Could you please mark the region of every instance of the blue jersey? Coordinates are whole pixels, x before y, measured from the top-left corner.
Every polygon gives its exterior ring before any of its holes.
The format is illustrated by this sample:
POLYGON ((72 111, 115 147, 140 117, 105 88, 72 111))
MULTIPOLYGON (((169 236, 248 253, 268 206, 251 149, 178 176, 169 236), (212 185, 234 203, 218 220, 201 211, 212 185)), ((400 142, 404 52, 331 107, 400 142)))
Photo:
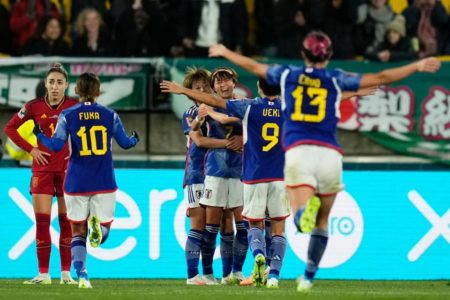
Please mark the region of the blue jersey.
POLYGON ((114 192, 117 188, 113 167, 111 146, 113 136, 121 147, 126 149, 135 146, 137 142, 136 138, 127 136, 118 115, 112 110, 96 103, 87 102, 83 102, 63 111, 59 116, 55 132, 52 138, 48 138, 39 133, 38 137, 47 147, 54 151, 60 150, 61 145, 68 139, 71 152, 69 163, 65 179, 64 188, 65 193, 78 195, 87 194, 93 194, 114 192))
POLYGON ((336 138, 337 124, 340 117, 339 106, 342 91, 355 91, 359 89, 361 79, 360 75, 349 74, 339 70, 331 70, 323 68, 319 69, 308 67, 284 66, 274 66, 268 68, 267 75, 267 80, 269 84, 276 85, 280 85, 282 93, 284 125, 283 140, 284 147, 288 149, 300 144, 315 144, 333 148, 342 152, 336 138))
MULTIPOLYGON (((191 126, 192 122, 198 114, 198 105, 194 105, 184 112, 182 120, 183 131, 187 138, 186 161, 183 188, 185 185, 198 184, 203 183, 205 178, 204 171, 205 157, 207 149, 199 147, 193 142, 189 136, 189 132, 191 131, 191 126)), ((205 124, 201 126, 201 130, 204 136, 207 136, 207 132, 205 124)))
MULTIPOLYGON (((209 149, 206 155, 206 175, 227 178, 240 178, 242 169, 242 154, 228 149, 209 149)), ((240 123, 238 123, 223 125, 209 117, 206 118, 209 128, 208 136, 213 138, 226 139, 236 135, 242 135, 242 128, 240 123)), ((217 112, 226 113, 222 110, 216 109, 217 112)))
POLYGON ((267 98, 255 98, 257 99, 233 100, 227 101, 227 113, 232 116, 242 119, 243 134, 244 140, 243 163, 242 181, 246 183, 252 183, 276 181, 283 181, 284 151, 280 139, 280 135, 282 131, 283 121, 281 114, 281 100, 277 98, 271 100, 267 98))

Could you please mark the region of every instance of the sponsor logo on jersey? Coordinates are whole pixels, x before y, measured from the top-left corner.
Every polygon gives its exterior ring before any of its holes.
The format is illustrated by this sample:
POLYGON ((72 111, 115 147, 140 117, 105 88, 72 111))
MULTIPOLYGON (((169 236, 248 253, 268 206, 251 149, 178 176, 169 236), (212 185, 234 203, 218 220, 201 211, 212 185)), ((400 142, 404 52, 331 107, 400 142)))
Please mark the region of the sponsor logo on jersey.
POLYGON ((47 115, 45 113, 41 115, 41 119, 47 118, 47 115))

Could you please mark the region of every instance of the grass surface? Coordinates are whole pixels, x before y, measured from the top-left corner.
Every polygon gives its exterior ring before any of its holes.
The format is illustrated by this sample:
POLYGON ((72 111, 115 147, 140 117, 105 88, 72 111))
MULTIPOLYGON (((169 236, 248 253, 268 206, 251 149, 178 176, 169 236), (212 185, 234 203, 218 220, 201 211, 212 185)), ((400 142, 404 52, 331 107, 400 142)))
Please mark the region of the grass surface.
POLYGON ((303 295, 296 292, 296 283, 291 280, 281 280, 279 290, 271 290, 263 288, 232 286, 186 286, 184 280, 107 280, 95 279, 91 280, 94 289, 88 290, 79 290, 77 286, 65 286, 59 285, 59 281, 53 280, 53 285, 41 286, 22 285, 23 280, 15 279, 0 279, 0 299, 10 299, 15 300, 24 299, 28 300, 71 299, 98 300, 113 299, 162 299, 171 299, 178 300, 191 299, 226 300, 245 299, 249 300, 258 299, 276 300, 289 299, 344 299, 348 300, 359 299, 434 299, 450 299, 450 281, 342 281, 318 280, 310 294, 303 295))

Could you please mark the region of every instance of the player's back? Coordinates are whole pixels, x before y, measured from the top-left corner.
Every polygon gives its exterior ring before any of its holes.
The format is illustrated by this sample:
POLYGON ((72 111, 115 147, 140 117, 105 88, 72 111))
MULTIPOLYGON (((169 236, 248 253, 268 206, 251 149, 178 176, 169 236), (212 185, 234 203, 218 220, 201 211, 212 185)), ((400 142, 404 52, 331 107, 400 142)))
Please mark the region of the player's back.
POLYGON ((281 113, 281 100, 277 98, 271 100, 267 98, 257 98, 250 101, 243 118, 242 124, 244 132, 244 144, 243 181, 247 183, 275 181, 279 180, 283 180, 284 152, 280 139, 283 126, 283 121, 281 113))
MULTIPOLYGON (((206 165, 205 167, 206 175, 227 178, 241 178, 242 162, 242 157, 241 153, 227 149, 209 149, 206 155, 206 165)), ((223 125, 209 117, 207 117, 208 129, 208 137, 211 137, 221 139, 228 139, 236 135, 242 135, 242 129, 241 124, 237 123, 223 125)), ((225 113, 223 110, 215 109, 221 113, 225 113)))
POLYGON ((289 66, 285 71, 285 75, 281 81, 281 88, 284 89, 283 95, 285 103, 284 104, 283 114, 285 119, 284 146, 287 148, 301 144, 318 144, 341 150, 336 138, 336 131, 337 123, 340 117, 340 113, 338 108, 342 90, 357 90, 359 86, 359 77, 352 75, 346 74, 342 71, 322 68, 302 67, 297 67, 289 66))
POLYGON ((63 112, 65 118, 67 131, 70 136, 69 140, 71 152, 71 154, 65 182, 65 192, 77 194, 82 193, 86 193, 111 192, 117 189, 113 170, 112 153, 112 138, 114 134, 118 116, 114 111, 96 103, 87 102, 83 102, 63 112))

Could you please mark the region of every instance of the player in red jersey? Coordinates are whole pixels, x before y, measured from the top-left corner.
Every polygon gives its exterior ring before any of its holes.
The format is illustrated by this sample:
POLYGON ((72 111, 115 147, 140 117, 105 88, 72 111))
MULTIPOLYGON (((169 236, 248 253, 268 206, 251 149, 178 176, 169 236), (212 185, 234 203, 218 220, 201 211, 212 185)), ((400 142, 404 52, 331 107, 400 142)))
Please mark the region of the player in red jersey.
POLYGON ((18 134, 18 128, 28 120, 33 120, 43 131, 46 136, 53 136, 58 117, 61 111, 78 103, 78 100, 65 96, 65 91, 68 86, 68 74, 60 64, 54 64, 47 73, 45 84, 47 92, 45 97, 37 98, 26 103, 20 111, 11 118, 4 128, 5 134, 17 145, 31 154, 33 158, 30 190, 35 214, 36 226, 36 243, 39 274, 32 279, 24 282, 24 284, 51 284, 51 279, 49 275, 49 263, 52 244, 50 235, 51 211, 53 196, 57 196, 60 231, 59 245, 61 264, 61 284, 77 284, 70 276, 71 256, 71 242, 72 236, 71 227, 66 214, 66 208, 63 196, 63 184, 69 152, 67 143, 62 152, 52 152, 39 142, 37 148, 31 145, 18 134))

